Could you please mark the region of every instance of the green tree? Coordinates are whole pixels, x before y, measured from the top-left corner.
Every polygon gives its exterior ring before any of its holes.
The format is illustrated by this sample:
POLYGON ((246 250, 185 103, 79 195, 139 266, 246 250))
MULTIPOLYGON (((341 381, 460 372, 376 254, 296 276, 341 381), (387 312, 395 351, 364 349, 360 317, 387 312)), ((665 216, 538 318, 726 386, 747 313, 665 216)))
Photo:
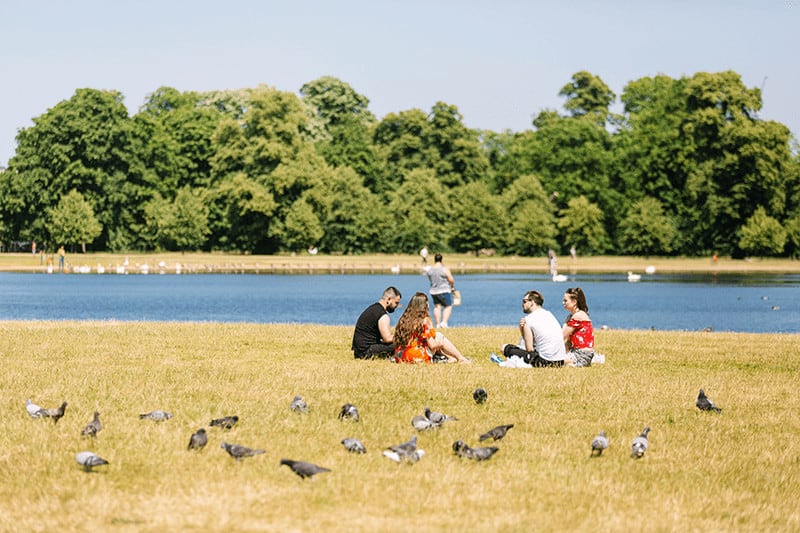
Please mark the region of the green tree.
POLYGON ((677 229, 671 218, 666 215, 660 202, 656 198, 645 197, 634 204, 620 224, 618 230, 618 242, 623 253, 647 256, 671 253, 677 234, 677 229))
POLYGON ((788 253, 795 258, 800 254, 800 214, 798 214, 784 222, 784 228, 786 233, 788 253))
POLYGON ((508 253, 526 256, 533 256, 543 254, 549 249, 558 247, 556 239, 558 231, 552 205, 538 178, 531 175, 525 175, 516 180, 501 196, 502 209, 507 213, 508 222, 507 239, 503 251, 508 253))
POLYGON ((450 190, 451 206, 450 215, 446 225, 451 247, 455 250, 461 252, 472 252, 477 254, 480 249, 494 249, 501 248, 507 239, 506 232, 507 223, 506 212, 501 206, 497 196, 492 195, 486 183, 476 181, 450 190))
POLYGON ((414 253, 424 245, 443 250, 447 247, 448 239, 445 221, 449 218, 451 211, 450 201, 445 188, 438 181, 432 170, 428 169, 424 170, 420 169, 409 173, 404 183, 393 193, 386 209, 387 216, 394 220, 394 231, 392 232, 391 243, 394 248, 393 252, 414 253))
POLYGON ((767 215, 764 207, 758 206, 754 213, 740 229, 739 247, 747 254, 760 256, 779 255, 783 250, 786 243, 787 233, 778 220, 767 215))
POLYGON ((571 81, 560 90, 559 95, 567 98, 564 107, 572 116, 588 116, 601 125, 605 123, 609 113, 609 107, 616 99, 614 92, 603 82, 601 78, 586 71, 581 71, 574 74, 571 81))
POLYGON ((94 241, 102 233, 102 225, 98 220, 91 205, 84 198, 82 194, 73 189, 61 198, 56 206, 47 210, 48 230, 51 242, 71 245, 81 244, 82 252, 86 253, 86 244, 94 241))
POLYGON ((609 249, 610 243, 603 224, 603 213, 597 205, 590 203, 585 197, 582 196, 569 200, 567 207, 559 211, 560 217, 557 224, 561 235, 561 242, 582 250, 586 250, 586 255, 601 254, 609 249))
POLYGON ((284 224, 283 241, 283 245, 288 249, 294 251, 304 250, 319 243, 324 234, 323 225, 315 213, 313 207, 304 199, 299 199, 293 203, 286 216, 284 224))

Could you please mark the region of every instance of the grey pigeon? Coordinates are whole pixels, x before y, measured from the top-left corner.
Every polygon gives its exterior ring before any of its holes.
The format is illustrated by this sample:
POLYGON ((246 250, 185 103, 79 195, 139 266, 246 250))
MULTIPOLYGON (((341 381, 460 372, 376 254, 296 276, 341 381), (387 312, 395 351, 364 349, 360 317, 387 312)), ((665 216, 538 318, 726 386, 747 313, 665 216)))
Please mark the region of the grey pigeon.
POLYGON ((98 456, 92 452, 88 451, 83 451, 76 454, 76 459, 77 463, 83 467, 86 472, 92 471, 93 467, 103 465, 109 464, 108 461, 98 456))
POLYGON ((405 463, 412 464, 417 462, 425 455, 425 451, 421 449, 416 449, 412 452, 402 453, 389 449, 382 451, 384 456, 398 463, 405 463))
POLYGON ((594 437, 591 443, 591 456, 598 456, 602 455, 603 451, 607 449, 609 445, 609 441, 606 435, 605 431, 601 431, 598 435, 594 437))
POLYGON ((33 403, 31 399, 26 399, 26 410, 31 418, 42 418, 42 408, 38 405, 33 403))
POLYGON ((231 416, 225 416, 220 418, 214 419, 210 421, 209 425, 213 427, 217 426, 227 430, 229 430, 239 421, 239 417, 235 415, 231 416))
POLYGON ((292 401, 289 406, 291 411, 301 413, 308 413, 309 411, 307 403, 306 403, 301 395, 296 395, 292 401))
POLYGON ((338 418, 342 420, 346 419, 350 419, 356 422, 360 419, 358 410, 353 404, 347 403, 342 406, 338 418))
POLYGON ((253 449, 240 445, 227 443, 223 441, 220 446, 223 449, 232 457, 233 457, 238 461, 245 457, 249 457, 265 453, 265 450, 261 449, 253 449))
POLYGON ((63 417, 65 412, 65 408, 66 408, 68 404, 65 400, 58 408, 42 408, 39 412, 41 417, 49 418, 53 419, 54 423, 57 423, 59 419, 63 417))
POLYGON ((95 411, 92 421, 88 423, 85 427, 81 432, 81 436, 88 436, 95 437, 98 432, 102 429, 102 425, 99 418, 99 412, 95 411))
POLYGON ((303 479, 310 478, 319 473, 329 472, 331 470, 314 464, 302 461, 298 461, 287 459, 281 459, 280 464, 289 466, 291 470, 303 479))
POLYGON ((401 454, 413 452, 417 447, 417 436, 413 435, 409 441, 396 445, 388 447, 389 450, 394 451, 401 454))
POLYGON ((422 431, 432 429, 438 427, 425 416, 421 415, 417 415, 413 417, 411 422, 413 427, 419 431, 422 431))
POLYGON ((449 416, 440 412, 432 411, 429 407, 425 407, 425 415, 435 426, 439 426, 450 420, 459 420, 455 417, 449 416))
POLYGON ((697 408, 703 411, 714 411, 720 413, 722 409, 715 405, 705 394, 704 390, 700 388, 699 394, 697 398, 696 403, 697 408))
POLYGON ((158 422, 164 421, 168 420, 174 416, 170 413, 162 410, 157 410, 139 415, 140 419, 146 419, 158 422))
POLYGON ((341 442, 348 451, 354 453, 362 454, 366 453, 366 449, 363 443, 359 439, 355 438, 344 438, 341 442))
POLYGON ((649 427, 645 427, 640 435, 635 438, 632 443, 632 457, 637 458, 641 458, 644 454, 648 448, 649 444, 648 435, 650 428, 649 427))
POLYGON ((199 450, 206 446, 207 442, 207 437, 205 428, 201 428, 191 435, 187 450, 199 450))
POLYGON ((474 390, 472 394, 474 401, 478 404, 482 404, 486 402, 488 397, 487 391, 483 388, 479 387, 474 390))
POLYGON ((453 447, 454 453, 460 457, 471 459, 477 461, 482 461, 487 460, 493 456, 497 452, 499 448, 494 446, 490 447, 484 447, 472 448, 462 441, 460 440, 454 442, 453 447))
POLYGON ((514 424, 508 424, 506 425, 500 425, 488 431, 480 436, 479 439, 481 442, 490 438, 495 441, 500 440, 505 437, 508 430, 514 427, 514 424))

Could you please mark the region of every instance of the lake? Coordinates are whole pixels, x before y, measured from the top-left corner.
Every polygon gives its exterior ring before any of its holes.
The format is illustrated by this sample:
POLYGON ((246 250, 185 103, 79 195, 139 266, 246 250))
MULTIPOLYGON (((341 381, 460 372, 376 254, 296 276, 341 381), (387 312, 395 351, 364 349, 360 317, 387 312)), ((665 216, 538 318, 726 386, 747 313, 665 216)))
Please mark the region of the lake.
MULTIPOLYGON (((405 303, 416 291, 428 292, 427 278, 420 275, 370 275, 156 274, 86 274, 0 273, 0 320, 87 320, 219 322, 353 324, 363 308, 378 300, 384 288, 392 284, 402 292, 405 303)), ((473 274, 456 276, 456 287, 462 292, 463 304, 453 310, 450 326, 507 326, 514 330, 521 314, 521 297, 526 290, 537 289, 545 298, 544 306, 563 321, 562 294, 567 287, 578 286, 584 289, 595 327, 622 329, 697 330, 800 333, 800 275, 768 274, 729 275, 656 273, 632 284, 624 274, 577 274, 562 284, 538 274, 473 274)), ((403 307, 391 319, 395 325, 403 307)))

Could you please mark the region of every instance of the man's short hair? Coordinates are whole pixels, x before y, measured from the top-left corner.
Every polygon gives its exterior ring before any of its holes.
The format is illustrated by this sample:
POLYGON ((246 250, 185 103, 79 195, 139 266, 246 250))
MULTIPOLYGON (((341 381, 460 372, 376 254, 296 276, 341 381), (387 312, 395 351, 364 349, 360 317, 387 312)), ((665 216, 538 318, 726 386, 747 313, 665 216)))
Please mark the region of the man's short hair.
POLYGON ((441 262, 442 260, 442 254, 440 253, 436 253, 434 257, 434 261, 437 262, 441 262))
POLYGON ((385 289, 383 293, 382 298, 401 298, 402 296, 400 292, 397 288, 393 286, 390 286, 385 289))
POLYGON ((537 291, 534 290, 526 292, 524 298, 531 300, 539 306, 542 306, 544 302, 544 297, 537 291))

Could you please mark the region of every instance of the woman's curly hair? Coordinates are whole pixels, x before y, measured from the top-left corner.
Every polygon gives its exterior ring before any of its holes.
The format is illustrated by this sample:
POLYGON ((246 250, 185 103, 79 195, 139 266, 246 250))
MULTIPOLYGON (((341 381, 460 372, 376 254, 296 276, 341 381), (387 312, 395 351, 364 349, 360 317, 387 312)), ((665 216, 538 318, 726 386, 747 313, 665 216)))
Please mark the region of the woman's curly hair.
POLYGON ((411 299, 402 316, 401 316, 395 329, 394 338, 394 342, 396 346, 407 346, 410 340, 415 336, 421 337, 425 327, 425 319, 430 317, 429 310, 429 302, 427 294, 422 292, 417 292, 411 299))

